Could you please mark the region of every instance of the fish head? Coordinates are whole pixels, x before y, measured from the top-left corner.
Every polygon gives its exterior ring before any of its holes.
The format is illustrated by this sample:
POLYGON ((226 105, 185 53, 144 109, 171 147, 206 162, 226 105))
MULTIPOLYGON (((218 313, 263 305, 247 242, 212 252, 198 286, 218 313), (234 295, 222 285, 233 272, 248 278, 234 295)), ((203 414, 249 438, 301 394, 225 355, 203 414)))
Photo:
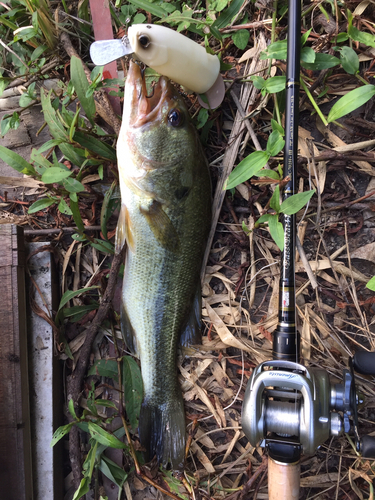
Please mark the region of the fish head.
POLYGON ((186 160, 194 155, 197 148, 197 134, 190 120, 189 113, 181 97, 171 83, 168 78, 162 76, 149 95, 147 94, 146 83, 140 67, 137 63, 131 62, 126 81, 125 88, 124 107, 122 125, 117 149, 119 165, 121 169, 121 150, 124 154, 126 149, 127 157, 131 156, 131 161, 124 162, 124 168, 128 168, 131 163, 133 170, 132 177, 139 177, 149 170, 171 168, 177 164, 182 164, 181 159, 186 160), (133 171, 138 168, 138 175, 133 171))

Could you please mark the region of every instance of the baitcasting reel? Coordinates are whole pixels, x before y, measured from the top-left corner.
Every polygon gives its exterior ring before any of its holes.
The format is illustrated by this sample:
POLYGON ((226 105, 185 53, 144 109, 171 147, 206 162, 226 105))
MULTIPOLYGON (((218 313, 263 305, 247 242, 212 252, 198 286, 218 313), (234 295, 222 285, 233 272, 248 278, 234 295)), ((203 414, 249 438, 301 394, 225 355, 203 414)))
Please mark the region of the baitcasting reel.
POLYGON ((247 385, 243 404, 242 419, 243 430, 250 443, 255 447, 261 440, 261 446, 267 447, 271 457, 284 463, 297 462, 301 454, 312 455, 318 447, 331 436, 337 436, 344 432, 349 432, 352 424, 355 436, 356 448, 364 457, 375 457, 375 437, 369 436, 359 437, 358 429, 357 406, 363 402, 356 392, 353 366, 358 373, 375 375, 375 353, 360 351, 349 362, 349 370, 344 370, 342 384, 331 384, 327 372, 321 369, 309 368, 294 362, 278 360, 264 362, 255 369, 247 385))

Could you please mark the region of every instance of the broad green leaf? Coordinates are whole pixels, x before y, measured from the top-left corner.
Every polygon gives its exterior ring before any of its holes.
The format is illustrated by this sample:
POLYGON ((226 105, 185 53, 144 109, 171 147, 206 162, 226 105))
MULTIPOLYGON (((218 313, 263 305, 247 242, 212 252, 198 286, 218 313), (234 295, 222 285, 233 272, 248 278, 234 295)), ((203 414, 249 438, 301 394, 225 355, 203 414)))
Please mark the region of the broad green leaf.
POLYGON ((165 16, 166 12, 162 7, 150 2, 146 0, 129 0, 130 3, 134 5, 138 8, 150 13, 155 16, 161 18, 165 16))
POLYGON ((269 219, 268 221, 269 229, 271 236, 281 251, 283 251, 284 247, 284 232, 282 224, 278 221, 278 215, 272 215, 269 219))
POLYGON ((375 276, 373 277, 367 282, 366 287, 373 291, 375 291, 375 276))
POLYGON ((82 107, 91 123, 93 123, 96 111, 95 102, 93 96, 86 97, 86 92, 90 85, 88 81, 80 59, 72 55, 70 66, 71 81, 72 81, 78 98, 80 102, 82 107))
POLYGON ((63 180, 64 189, 65 188, 68 192, 73 193, 77 193, 81 192, 85 190, 84 185, 76 179, 72 178, 67 178, 63 180))
POLYGON ((227 0, 213 0, 209 2, 209 10, 211 11, 220 12, 228 5, 229 1, 227 0))
POLYGON ((66 158, 74 165, 81 167, 85 159, 84 156, 84 150, 80 149, 81 148, 76 148, 70 144, 63 142, 64 143, 60 143, 59 148, 66 158))
POLYGON ((340 59, 343 69, 348 73, 353 75, 359 71, 359 60, 358 56, 354 50, 351 47, 345 46, 341 48, 340 55, 340 59))
POLYGON ((82 220, 81 214, 79 209, 78 200, 73 200, 71 195, 70 197, 70 208, 76 225, 79 231, 83 232, 84 228, 84 224, 82 220))
POLYGON ((32 99, 28 93, 23 93, 20 97, 19 102, 19 106, 21 107, 25 107, 32 103, 34 99, 32 99))
POLYGON ((105 399, 95 399, 95 404, 99 406, 110 408, 117 410, 118 410, 117 406, 116 405, 113 401, 105 399))
POLYGON ((9 79, 5 78, 4 78, 0 76, 0 98, 3 93, 9 82, 9 79))
POLYGON ((124 399, 126 412, 133 431, 136 431, 138 425, 138 421, 143 395, 143 386, 141 372, 135 360, 129 356, 125 356, 123 359, 123 379, 124 399))
POLYGON ((278 130, 281 135, 284 136, 285 134, 283 127, 280 125, 279 124, 276 120, 272 119, 271 118, 271 123, 272 129, 273 131, 278 130))
POLYGON ((255 151, 241 161, 235 168, 231 173, 228 178, 227 183, 224 189, 228 190, 233 188, 249 179, 263 168, 266 164, 269 159, 269 154, 265 151, 255 151))
POLYGON ((70 176, 73 172, 65 168, 57 167, 54 166, 47 169, 43 174, 41 180, 46 184, 58 183, 70 176))
POLYGON ((74 406, 73 398, 72 397, 69 401, 68 405, 68 409, 72 417, 76 420, 78 420, 78 418, 75 411, 74 406))
POLYGON ((166 483, 167 483, 169 488, 171 492, 175 494, 175 496, 182 499, 183 500, 189 500, 189 497, 186 495, 181 493, 180 489, 180 485, 181 483, 179 478, 175 477, 174 472, 163 469, 163 478, 166 483))
POLYGON ((311 47, 303 47, 301 50, 301 61, 303 61, 306 63, 314 63, 316 57, 316 53, 314 51, 311 47))
POLYGON ((6 163, 13 168, 19 172, 28 174, 30 175, 35 174, 35 170, 33 166, 29 163, 22 157, 13 151, 5 147, 0 145, 0 158, 6 163))
POLYGON ((80 131, 76 131, 74 135, 74 141, 75 141, 82 146, 103 158, 111 160, 116 162, 116 150, 112 147, 103 142, 80 131))
POLYGON ((287 58, 287 42, 288 41, 284 40, 282 41, 278 41, 271 44, 267 47, 266 51, 263 51, 260 56, 260 60, 273 59, 279 59, 283 60, 287 58))
POLYGON ((275 180, 280 180, 280 177, 278 173, 272 170, 264 168, 255 174, 257 177, 264 178, 262 177, 267 178, 275 180))
POLYGON ((197 116, 197 123, 196 128, 199 129, 203 127, 206 123, 208 119, 209 115, 208 110, 204 108, 201 108, 197 116))
POLYGON ((99 288, 99 286, 92 286, 86 288, 74 291, 68 290, 65 292, 61 298, 58 311, 59 311, 73 298, 83 293, 99 288))
POLYGON ((244 0, 233 0, 229 6, 229 7, 225 9, 215 21, 212 25, 215 29, 220 29, 224 28, 229 25, 234 16, 237 15, 244 2, 242 1, 244 0))
POLYGON ((59 203, 58 206, 58 210, 62 213, 66 215, 72 216, 73 214, 69 206, 66 201, 62 198, 61 198, 59 203))
POLYGON ((34 50, 30 57, 30 60, 33 61, 37 60, 42 54, 43 52, 47 50, 47 46, 43 45, 40 45, 34 50))
POLYGON ((143 15, 145 14, 139 13, 135 15, 133 19, 133 24, 140 24, 144 23, 145 20, 146 22, 146 16, 143 15))
POLYGON ((303 47, 305 45, 312 30, 312 28, 311 28, 305 32, 301 37, 301 46, 303 47))
POLYGON ((268 78, 265 82, 264 89, 269 93, 276 93, 281 91, 285 89, 286 83, 286 77, 284 76, 276 76, 274 77, 268 78))
POLYGON ((336 42, 337 44, 342 43, 348 40, 349 37, 347 33, 339 33, 336 38, 336 42))
POLYGON ((287 215, 292 215, 296 213, 304 207, 308 202, 315 192, 314 190, 298 193, 289 197, 283 201, 280 207, 280 212, 281 212, 287 215))
POLYGON ((329 113, 327 119, 328 123, 332 122, 353 111, 361 106, 371 99, 375 94, 375 85, 364 85, 353 90, 348 93, 341 98, 334 104, 329 113))
POLYGON ((256 222, 256 227, 260 226, 259 225, 269 221, 270 218, 274 216, 271 214, 265 214, 258 218, 258 220, 256 222))
POLYGON ((64 126, 59 119, 55 110, 52 106, 50 98, 52 90, 47 95, 41 90, 41 102, 45 121, 47 122, 50 132, 55 139, 59 139, 63 141, 68 140, 68 134, 64 126))
POLYGON ((117 380, 118 374, 118 368, 117 361, 112 359, 102 359, 95 361, 89 370, 88 375, 97 375, 110 378, 117 380))
POLYGON ((92 304, 81 306, 75 306, 68 308, 64 308, 63 310, 63 314, 64 318, 70 318, 70 322, 76 322, 83 318, 87 313, 98 308, 100 306, 96 303, 92 303, 92 304))
POLYGON ((75 423, 76 422, 72 422, 70 423, 60 427, 54 432, 50 445, 52 447, 61 439, 68 433, 75 423))
POLYGON ((270 207, 276 211, 278 214, 280 211, 280 189, 279 185, 277 185, 271 198, 270 203, 270 207))
POLYGON ((251 231, 249 229, 246 225, 244 221, 242 221, 242 228, 246 235, 249 235, 251 231))
MULTIPOLYGON (((99 444, 96 440, 93 445, 91 447, 87 455, 82 467, 83 471, 83 475, 90 480, 91 480, 95 465, 99 444)), ((87 431, 88 433, 88 427, 87 429, 86 433, 87 431)))
POLYGON ((328 54, 322 53, 316 53, 315 60, 313 63, 309 63, 302 61, 301 64, 304 68, 312 70, 321 70, 330 68, 340 64, 340 60, 337 58, 328 54))
POLYGON ((114 483, 118 485, 121 489, 128 476, 127 472, 125 472, 123 468, 119 466, 103 454, 102 453, 101 458, 99 465, 99 468, 102 473, 114 483))
POLYGON ((49 198, 42 198, 33 203, 28 209, 28 213, 30 214, 35 213, 48 207, 57 202, 53 199, 49 198))
POLYGON ((245 49, 248 43, 250 36, 250 31, 246 29, 241 29, 239 30, 233 34, 232 39, 235 46, 241 50, 245 49))
POLYGON ((94 242, 90 242, 91 246, 92 246, 101 252, 106 254, 110 254, 113 255, 114 253, 114 245, 107 241, 96 239, 95 237, 94 242))
POLYGON ((370 47, 375 47, 375 36, 371 34, 366 32, 362 32, 352 25, 349 24, 348 30, 348 34, 351 39, 358 42, 370 47))
POLYGON ((266 150, 270 157, 271 156, 275 156, 284 148, 285 142, 282 136, 278 130, 274 130, 270 135, 268 139, 267 144, 266 150))
POLYGON ((83 477, 81 481, 79 487, 74 494, 73 499, 71 500, 78 500, 88 493, 90 488, 90 479, 86 477, 83 477))
POLYGON ((256 75, 255 75, 250 78, 254 85, 257 89, 262 90, 265 86, 266 81, 265 80, 264 78, 256 75))
POLYGON ((102 428, 98 425, 92 422, 88 422, 88 427, 91 437, 96 441, 105 446, 117 449, 123 449, 127 446, 122 442, 115 436, 102 428))
POLYGON ((43 144, 38 150, 34 150, 41 154, 42 153, 49 150, 50 149, 61 144, 61 140, 55 139, 51 139, 43 144))
POLYGON ((100 221, 101 229, 103 235, 106 240, 107 238, 107 228, 108 222, 110 218, 113 214, 115 209, 119 206, 119 200, 114 198, 112 196, 117 184, 115 180, 111 186, 109 190, 105 194, 102 206, 101 213, 100 221))

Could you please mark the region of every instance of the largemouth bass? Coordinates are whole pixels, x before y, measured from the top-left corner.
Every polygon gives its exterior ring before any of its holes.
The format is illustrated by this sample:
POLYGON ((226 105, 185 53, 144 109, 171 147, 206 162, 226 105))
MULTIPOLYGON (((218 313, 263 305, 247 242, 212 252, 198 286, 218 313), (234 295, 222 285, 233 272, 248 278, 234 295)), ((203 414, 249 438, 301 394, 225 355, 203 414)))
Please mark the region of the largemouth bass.
POLYGON ((122 127, 119 136, 117 150, 121 195, 121 208, 116 237, 116 250, 120 249, 126 240, 127 248, 122 295, 121 327, 126 345, 140 358, 144 392, 139 421, 139 433, 141 444, 147 450, 146 459, 152 459, 155 455, 159 463, 178 469, 183 467, 185 447, 185 417, 183 401, 177 377, 176 358, 179 339, 184 343, 197 341, 194 335, 198 330, 200 270, 211 219, 211 188, 207 164, 196 131, 191 122, 184 103, 167 78, 161 77, 151 96, 147 96, 146 85, 138 65, 131 62, 126 81, 122 127))

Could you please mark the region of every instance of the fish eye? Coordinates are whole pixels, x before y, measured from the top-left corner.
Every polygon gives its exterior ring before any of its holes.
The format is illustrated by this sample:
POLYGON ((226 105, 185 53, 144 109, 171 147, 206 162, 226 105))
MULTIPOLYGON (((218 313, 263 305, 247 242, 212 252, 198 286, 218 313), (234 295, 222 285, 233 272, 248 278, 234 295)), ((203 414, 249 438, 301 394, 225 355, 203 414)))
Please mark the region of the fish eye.
POLYGON ((176 109, 172 109, 169 113, 168 116, 168 120, 170 124, 174 127, 176 127, 180 126, 183 122, 183 115, 180 110, 176 109))
POLYGON ((150 40, 149 36, 143 34, 138 37, 139 42, 143 48, 147 48, 150 44, 151 40, 150 40))

